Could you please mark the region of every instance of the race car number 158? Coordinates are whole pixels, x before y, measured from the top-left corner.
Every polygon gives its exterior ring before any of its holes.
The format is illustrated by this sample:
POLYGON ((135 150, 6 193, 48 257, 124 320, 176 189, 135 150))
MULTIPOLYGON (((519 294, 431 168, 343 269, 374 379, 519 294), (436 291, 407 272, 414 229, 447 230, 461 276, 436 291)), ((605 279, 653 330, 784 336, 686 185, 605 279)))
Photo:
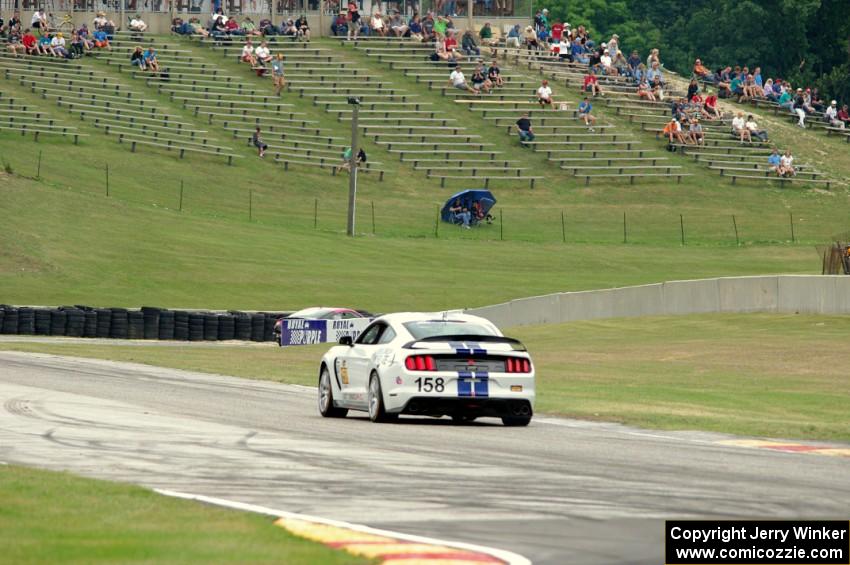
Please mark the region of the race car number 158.
POLYGON ((435 392, 442 393, 445 389, 445 382, 443 378, 424 377, 426 378, 417 378, 414 382, 417 384, 419 392, 435 392))

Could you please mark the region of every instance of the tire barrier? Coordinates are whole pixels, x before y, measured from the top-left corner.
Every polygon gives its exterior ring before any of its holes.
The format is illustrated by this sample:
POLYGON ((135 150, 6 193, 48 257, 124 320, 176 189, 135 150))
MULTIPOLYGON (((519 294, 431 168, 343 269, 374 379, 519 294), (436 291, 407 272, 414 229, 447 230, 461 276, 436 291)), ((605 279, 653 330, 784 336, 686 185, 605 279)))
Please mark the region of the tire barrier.
POLYGON ((0 334, 9 334, 98 338, 193 341, 224 341, 235 340, 260 342, 275 341, 274 326, 277 320, 286 316, 290 312, 255 312, 233 311, 223 312, 172 310, 154 307, 144 307, 140 309, 112 308, 96 308, 84 305, 62 306, 53 308, 0 305, 0 334))

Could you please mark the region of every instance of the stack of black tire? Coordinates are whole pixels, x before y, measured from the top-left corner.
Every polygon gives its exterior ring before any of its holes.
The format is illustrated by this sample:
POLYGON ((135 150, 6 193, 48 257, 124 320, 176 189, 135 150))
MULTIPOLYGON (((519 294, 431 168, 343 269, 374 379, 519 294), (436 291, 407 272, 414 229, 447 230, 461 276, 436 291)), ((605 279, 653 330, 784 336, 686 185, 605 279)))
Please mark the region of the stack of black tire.
POLYGON ((80 305, 49 308, 18 307, 0 304, 0 334, 48 335, 57 336, 127 339, 202 341, 240 340, 261 342, 274 340, 274 323, 287 314, 280 312, 254 312, 232 311, 224 313, 201 311, 168 310, 155 307, 143 307, 139 310, 120 308, 96 308, 80 305))

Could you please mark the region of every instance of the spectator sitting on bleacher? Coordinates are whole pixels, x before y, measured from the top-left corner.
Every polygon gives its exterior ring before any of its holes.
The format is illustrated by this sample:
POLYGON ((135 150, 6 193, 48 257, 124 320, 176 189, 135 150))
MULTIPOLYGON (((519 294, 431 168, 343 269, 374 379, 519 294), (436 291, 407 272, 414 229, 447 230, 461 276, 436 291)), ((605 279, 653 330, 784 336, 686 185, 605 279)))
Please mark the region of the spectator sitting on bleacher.
POLYGON ((646 82, 649 87, 649 82, 647 76, 647 70, 645 64, 640 63, 636 69, 634 69, 633 74, 636 83, 639 84, 642 82, 646 82))
POLYGON ((654 83, 657 79, 659 83, 663 86, 664 82, 662 71, 660 67, 660 63, 658 61, 654 61, 649 68, 647 72, 647 78, 650 83, 654 83))
POLYGON ((577 37, 572 41, 571 48, 571 57, 573 62, 588 65, 591 59, 588 57, 584 42, 581 38, 577 37))
POLYGON ((334 36, 348 36, 348 21, 346 16, 341 10, 334 19, 331 25, 331 31, 334 36))
POLYGON ((718 99, 716 94, 709 94, 706 98, 703 105, 703 114, 707 119, 712 120, 718 119, 721 117, 719 111, 717 107, 717 101, 718 99))
POLYGON ((676 118, 672 118, 670 122, 666 124, 662 131, 662 132, 668 139, 671 145, 678 141, 681 144, 686 144, 687 142, 682 132, 682 128, 680 123, 676 118))
POLYGON ((482 91, 486 93, 490 93, 492 87, 492 83, 488 78, 480 62, 476 66, 475 70, 472 76, 472 81, 473 89, 477 92, 482 91))
POLYGON ((396 37, 403 37, 407 34, 409 30, 409 26, 405 23, 403 18, 399 11, 395 10, 391 18, 389 25, 389 29, 394 33, 396 37))
POLYGON ((842 120, 838 118, 837 100, 832 100, 830 105, 824 113, 824 117, 826 122, 832 127, 840 129, 845 129, 845 124, 842 120))
POLYGON ((817 88, 813 93, 811 89, 807 88, 804 95, 804 108, 807 114, 813 114, 823 110, 823 105, 817 93, 817 88))
POLYGON ((136 46, 134 50, 131 54, 130 59, 131 66, 138 66, 141 71, 146 71, 147 69, 144 58, 144 54, 141 46, 136 46))
POLYGON ((438 15, 434 22, 433 30, 435 37, 435 41, 443 41, 445 38, 449 29, 448 24, 448 20, 445 16, 438 15))
POLYGON ((627 60, 627 64, 629 69, 629 74, 634 77, 637 70, 642 64, 640 56, 638 51, 634 50, 630 55, 627 60))
POLYGON ((258 149, 258 157, 263 158, 268 145, 264 143, 261 137, 261 133, 260 127, 256 127, 256 129, 251 139, 252 145, 258 149))
POLYGON ((281 23, 280 29, 281 35, 286 36, 291 36, 294 38, 298 35, 298 30, 295 24, 295 22, 290 16, 286 21, 281 23))
POLYGON ((145 64, 147 68, 154 72, 159 72, 159 63, 156 54, 155 49, 150 45, 145 51, 143 56, 145 64))
POLYGON ((448 28, 444 42, 445 52, 450 56, 451 60, 457 61, 465 59, 465 56, 458 49, 458 44, 455 35, 455 31, 448 28))
POLYGON ((604 74, 608 76, 616 76, 619 74, 617 69, 613 64, 613 59, 606 50, 601 53, 600 58, 600 63, 602 67, 604 74))
POLYGON ((536 92, 538 102, 542 108, 548 105, 553 110, 557 109, 552 95, 552 90, 549 86, 548 80, 544 79, 536 92))
POLYGON ((473 34, 471 30, 467 30, 462 34, 461 46, 462 52, 469 57, 476 57, 480 56, 480 50, 476 42, 473 34))
POLYGON ((501 76, 501 72, 496 59, 494 59, 488 69, 487 75, 490 81, 494 86, 498 87, 502 87, 504 84, 504 80, 501 76))
POLYGON ((592 93, 593 96, 597 96, 603 94, 599 86, 598 79, 594 72, 593 68, 589 68, 583 79, 583 86, 582 91, 592 93))
POLYGON ((745 125, 750 134, 751 137, 754 136, 763 142, 768 141, 768 135, 766 131, 759 128, 757 123, 754 118, 753 115, 749 115, 745 125))
POLYGON ((2 35, 7 37, 14 33, 17 35, 20 35, 22 30, 22 24, 19 11, 15 11, 13 15, 5 25, 0 25, 0 32, 2 32, 2 35))
POLYGON ((52 43, 50 35, 43 35, 39 37, 38 44, 39 52, 43 55, 47 55, 55 57, 56 55, 52 47, 52 43))
POLYGON ((451 54, 446 51, 445 42, 443 41, 435 41, 434 45, 435 51, 430 56, 430 60, 435 61, 452 61, 454 60, 451 54))
POLYGON ((257 61, 256 57, 254 53, 254 47, 252 43, 250 38, 247 38, 243 46, 241 54, 241 61, 250 64, 251 67, 257 67, 257 61))
POLYGON ((837 114, 837 118, 843 122, 845 126, 850 126, 850 111, 848 111, 848 105, 844 104, 837 114))
POLYGON ((34 12, 31 21, 31 28, 38 31, 40 35, 43 35, 49 33, 49 25, 43 8, 39 8, 38 10, 34 12))
MULTIPOLYGON (((23 46, 23 52, 28 55, 39 55, 38 46, 38 40, 28 27, 28 29, 26 29, 22 38, 20 39, 23 46)), ((9 49, 15 54, 17 54, 17 50, 10 40, 9 49)))
POLYGON ((528 112, 524 112, 515 124, 517 129, 521 145, 526 147, 526 142, 534 141, 535 138, 528 112))
POLYGON ((538 50, 540 47, 540 43, 537 34, 531 26, 526 26, 524 33, 524 42, 526 47, 529 51, 533 49, 538 50))
POLYGON ((95 17, 92 22, 94 30, 99 30, 106 26, 108 22, 105 12, 101 11, 98 11, 95 17))
POLYGON ((782 176, 780 169, 781 169, 781 157, 779 154, 778 150, 774 147, 771 154, 767 160, 769 168, 772 172, 776 172, 778 176, 782 176))
POLYGON ((687 99, 690 100, 696 95, 698 94, 699 90, 699 86, 696 78, 692 78, 689 83, 687 91, 687 99))
MULTIPOLYGON (((7 40, 7 49, 11 52, 13 56, 17 57, 19 51, 23 54, 27 53, 26 49, 23 43, 21 38, 16 30, 10 30, 7 40)), ((38 42, 36 42, 36 54, 38 47, 38 42)))
POLYGON ((428 12, 421 20, 422 32, 423 37, 423 41, 427 42, 433 40, 435 36, 434 26, 435 22, 432 12, 428 12))
POLYGON ((794 158, 791 153, 790 149, 787 149, 783 155, 780 160, 780 167, 779 171, 780 176, 787 177, 796 176, 796 170, 793 165, 794 158))
POLYGON ((583 101, 579 104, 578 113, 579 118, 583 120, 590 133, 595 131, 594 127, 596 122, 596 117, 592 115, 592 105, 590 102, 588 97, 584 97, 583 101))
POLYGON ((745 141, 750 142, 752 141, 750 133, 746 126, 746 120, 744 119, 743 112, 738 112, 738 113, 731 123, 731 131, 732 135, 740 137, 739 138, 742 145, 745 141))
POLYGON ((658 63, 660 65, 659 49, 655 48, 650 51, 650 53, 647 58, 646 64, 648 69, 652 69, 654 63, 658 63))
MULTIPOLYGON (((498 40, 493 37, 493 33, 490 22, 486 22, 483 26, 479 31, 479 36, 482 45, 494 48, 498 46, 498 40)), ((494 49, 493 55, 496 56, 496 52, 494 49)))
POLYGON ((697 78, 711 82, 713 82, 713 76, 711 72, 708 68, 703 65, 700 59, 696 59, 694 65, 693 69, 693 73, 697 78))
POLYGON ((765 98, 769 100, 774 102, 777 100, 778 96, 774 90, 774 84, 773 79, 769 78, 766 81, 763 86, 763 90, 765 98))
POLYGON ((370 26, 371 32, 377 35, 382 36, 386 36, 386 28, 382 17, 379 11, 375 11, 370 20, 370 26))
POLYGON ((409 35, 410 38, 416 41, 423 42, 425 35, 422 24, 420 20, 420 16, 416 13, 414 14, 408 23, 409 35))
POLYGON ((51 40, 51 47, 56 57, 68 58, 69 53, 66 47, 66 40, 61 32, 53 36, 51 40))
POLYGON ((714 79, 714 83, 718 89, 718 94, 720 98, 729 98, 731 94, 730 86, 731 82, 731 67, 727 67, 724 69, 718 69, 715 74, 714 79))
POLYGON ((239 36, 244 35, 236 19, 234 18, 229 18, 225 23, 225 33, 230 36, 239 36))
POLYGON ((270 19, 266 18, 261 19, 258 25, 258 29, 262 35, 268 37, 277 35, 282 33, 280 28, 274 25, 270 19))
POLYGON ((139 32, 144 32, 148 30, 148 25, 144 22, 139 14, 136 14, 134 18, 131 19, 129 26, 130 31, 139 32))
POLYGON ((696 145, 700 145, 704 144, 704 134, 703 129, 700 123, 698 118, 694 118, 690 120, 689 127, 688 136, 690 141, 696 145))
POLYGON ((479 93, 474 89, 467 83, 464 75, 461 70, 461 66, 457 65, 450 75, 449 82, 453 87, 460 90, 464 90, 471 93, 479 93))
MULTIPOLYGON (((343 160, 341 164, 337 167, 336 172, 339 173, 342 169, 351 171, 351 164, 352 148, 347 146, 343 153, 343 160)), ((363 163, 367 163, 367 156, 365 152, 362 147, 359 148, 357 157, 356 161, 358 166, 363 163)))
POLYGON ((644 78, 638 86, 637 94, 640 99, 645 99, 652 102, 657 101, 649 86, 645 78, 644 78))
POLYGON ((657 75, 652 81, 650 85, 652 90, 653 96, 659 101, 664 101, 664 92, 663 85, 660 78, 657 75))
POLYGON ((111 46, 108 37, 107 33, 103 30, 96 30, 93 34, 94 46, 99 49, 105 49, 111 52, 111 46))
POLYGON ((306 15, 302 14, 295 22, 295 26, 297 31, 296 34, 297 38, 306 41, 310 41, 310 28, 307 20, 306 15))
POLYGON ((256 47, 255 51, 256 61, 260 66, 266 66, 272 62, 272 56, 269 49, 266 41, 262 41, 260 45, 256 47))
POLYGON ((227 29, 226 25, 228 18, 223 13, 220 9, 213 16, 210 25, 210 34, 215 38, 221 38, 227 36, 227 29))
POLYGON ((262 31, 258 30, 256 25, 251 18, 246 16, 242 22, 241 27, 242 35, 251 36, 261 36, 263 35, 262 31))
POLYGON ((193 17, 189 19, 188 26, 188 34, 193 34, 200 35, 205 38, 210 36, 210 32, 202 26, 202 25, 198 17, 193 17))

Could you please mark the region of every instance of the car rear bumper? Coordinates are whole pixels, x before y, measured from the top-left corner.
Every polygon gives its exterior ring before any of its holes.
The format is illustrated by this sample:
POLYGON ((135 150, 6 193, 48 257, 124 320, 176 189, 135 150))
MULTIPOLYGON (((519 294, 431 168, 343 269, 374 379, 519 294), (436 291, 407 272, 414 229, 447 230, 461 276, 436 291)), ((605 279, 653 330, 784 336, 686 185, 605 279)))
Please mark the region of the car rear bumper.
POLYGON ((433 416, 452 415, 460 415, 482 417, 494 417, 531 416, 533 411, 531 403, 528 399, 488 398, 454 398, 426 396, 417 396, 408 399, 400 413, 404 414, 433 416))

